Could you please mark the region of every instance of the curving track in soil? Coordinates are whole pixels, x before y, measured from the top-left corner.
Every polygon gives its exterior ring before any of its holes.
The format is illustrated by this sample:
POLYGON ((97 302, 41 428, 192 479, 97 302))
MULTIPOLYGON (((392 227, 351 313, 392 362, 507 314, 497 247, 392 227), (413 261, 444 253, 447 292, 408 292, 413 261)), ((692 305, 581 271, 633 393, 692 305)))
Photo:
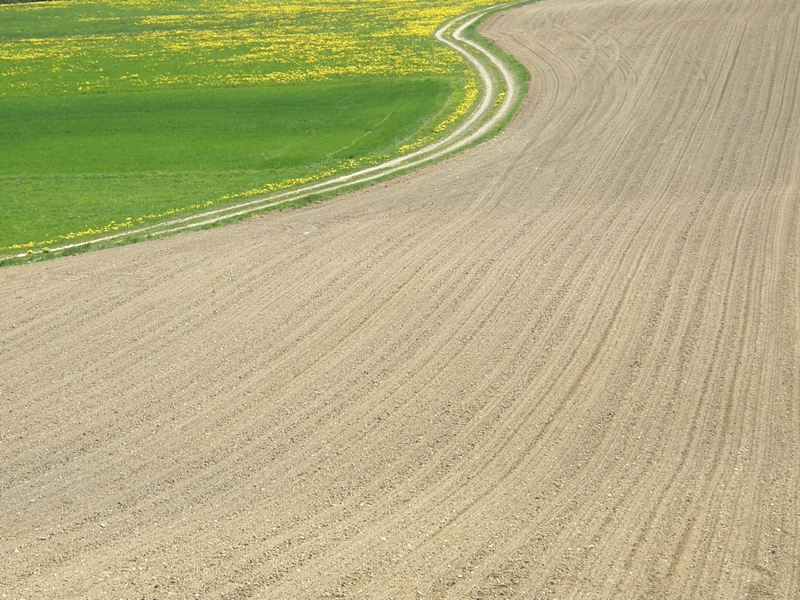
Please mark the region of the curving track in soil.
POLYGON ((10 597, 144 597, 561 598, 796 598, 800 592, 800 110, 800 5, 792 0, 551 0, 497 15, 482 29, 531 69, 531 93, 509 129, 493 140, 435 166, 312 207, 261 216, 234 226, 0 271, 0 465, 0 589, 10 597))

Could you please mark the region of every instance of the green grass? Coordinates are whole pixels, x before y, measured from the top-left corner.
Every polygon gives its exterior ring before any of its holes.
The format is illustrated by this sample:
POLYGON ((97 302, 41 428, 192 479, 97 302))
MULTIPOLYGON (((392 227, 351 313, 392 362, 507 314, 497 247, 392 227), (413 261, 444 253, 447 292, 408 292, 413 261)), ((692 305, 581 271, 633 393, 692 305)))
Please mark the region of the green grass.
POLYGON ((355 77, 335 82, 232 88, 164 89, 152 92, 93 94, 1 99, 0 144, 0 194, 3 218, 0 222, 0 247, 44 241, 73 232, 209 202, 220 203, 225 195, 239 194, 275 183, 340 168, 347 160, 386 155, 425 126, 426 121, 446 104, 451 88, 446 80, 355 77))
POLYGON ((451 17, 488 4, 491 0, 391 0, 368 4, 357 0, 236 0, 71 0, 0 5, 0 202, 0 255, 88 239, 127 225, 147 224, 353 170, 398 155, 399 147, 425 139, 443 122, 449 130, 458 125, 448 118, 465 97, 466 82, 472 77, 462 58, 433 39, 434 28, 451 17))

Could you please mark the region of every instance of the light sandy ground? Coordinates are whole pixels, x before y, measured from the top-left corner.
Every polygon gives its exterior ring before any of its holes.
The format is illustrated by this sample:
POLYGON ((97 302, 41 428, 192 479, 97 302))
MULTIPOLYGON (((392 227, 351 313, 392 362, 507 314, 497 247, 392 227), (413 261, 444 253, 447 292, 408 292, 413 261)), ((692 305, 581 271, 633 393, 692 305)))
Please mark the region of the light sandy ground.
POLYGON ((322 597, 383 598, 798 598, 800 594, 800 185, 800 4, 792 0, 553 0, 500 15, 483 29, 532 70, 532 93, 504 135, 440 165, 309 208, 268 215, 229 227, 39 264, 0 269, 0 589, 10 598, 322 597))

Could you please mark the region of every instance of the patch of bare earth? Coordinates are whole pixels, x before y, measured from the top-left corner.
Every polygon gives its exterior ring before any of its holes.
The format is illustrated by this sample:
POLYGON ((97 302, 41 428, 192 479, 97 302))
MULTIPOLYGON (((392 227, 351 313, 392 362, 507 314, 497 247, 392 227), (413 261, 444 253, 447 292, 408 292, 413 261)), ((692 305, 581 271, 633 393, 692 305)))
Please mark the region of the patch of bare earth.
POLYGON ((792 0, 553 0, 503 13, 482 29, 531 69, 531 93, 504 135, 434 167, 304 209, 262 216, 234 226, 0 271, 0 590, 8 597, 444 598, 797 598, 800 593, 800 105, 800 4, 792 0))

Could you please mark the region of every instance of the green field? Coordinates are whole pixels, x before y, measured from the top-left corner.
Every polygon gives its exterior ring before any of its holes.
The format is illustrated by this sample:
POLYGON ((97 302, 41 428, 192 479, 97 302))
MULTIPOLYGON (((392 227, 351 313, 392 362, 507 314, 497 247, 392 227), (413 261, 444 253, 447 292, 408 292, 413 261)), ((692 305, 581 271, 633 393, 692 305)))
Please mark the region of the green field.
POLYGON ((49 240, 54 234, 76 232, 151 215, 160 215, 174 209, 220 201, 225 196, 260 189, 271 183, 290 181, 337 168, 348 160, 393 153, 399 141, 422 128, 432 106, 443 106, 450 89, 443 81, 419 80, 357 80, 230 89, 166 90, 151 94, 117 93, 40 98, 35 102, 17 98, 4 100, 0 140, 0 188, 3 200, 0 247, 28 240, 49 240))
POLYGON ((41 248, 133 225, 152 222, 338 174, 397 155, 400 148, 426 138, 442 123, 455 126, 448 117, 463 108, 475 79, 459 55, 434 42, 432 32, 447 19, 488 2, 465 1, 299 2, 141 1, 85 1, 41 2, 0 6, 0 230, 0 251, 41 248))

